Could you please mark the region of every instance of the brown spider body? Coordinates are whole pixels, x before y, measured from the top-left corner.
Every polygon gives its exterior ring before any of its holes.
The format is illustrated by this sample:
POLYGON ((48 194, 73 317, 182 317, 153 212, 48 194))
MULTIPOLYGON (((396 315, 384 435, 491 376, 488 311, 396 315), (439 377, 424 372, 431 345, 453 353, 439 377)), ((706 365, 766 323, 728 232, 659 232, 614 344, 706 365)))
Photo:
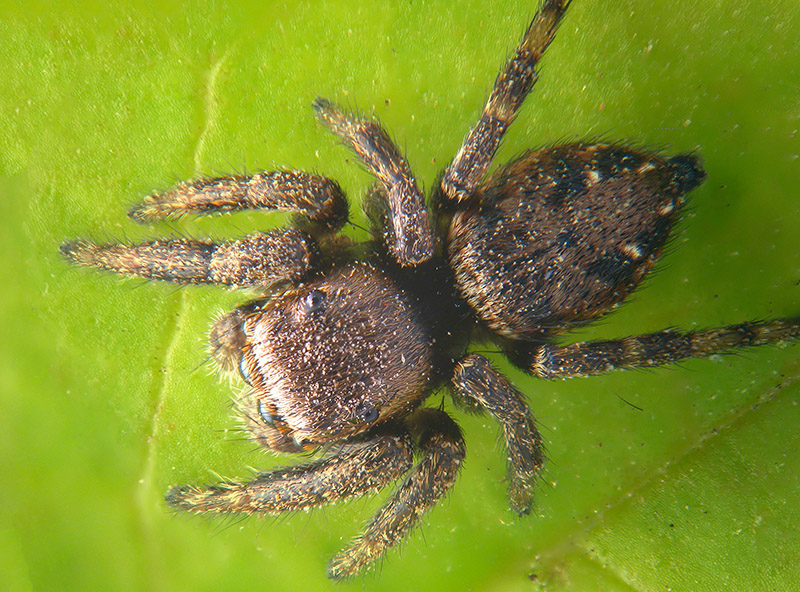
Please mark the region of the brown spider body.
POLYGON ((293 228, 272 230, 221 243, 174 238, 135 244, 101 244, 80 240, 62 244, 62 252, 71 262, 123 274, 187 284, 210 283, 254 290, 263 295, 218 318, 209 337, 210 354, 223 372, 238 369, 247 386, 237 401, 248 434, 267 449, 282 452, 323 451, 322 457, 301 465, 264 472, 249 480, 171 488, 166 497, 169 506, 192 512, 273 514, 310 508, 364 494, 401 481, 364 530, 329 566, 330 577, 347 578, 371 566, 417 524, 420 517, 452 488, 465 455, 465 443, 455 422, 443 410, 421 407, 428 396, 444 385, 465 408, 490 414, 501 425, 507 454, 509 503, 521 515, 531 510, 535 483, 544 461, 543 442, 524 396, 482 356, 467 351, 476 335, 491 337, 521 370, 545 379, 594 375, 620 368, 652 366, 800 337, 799 319, 776 319, 693 332, 670 330, 612 340, 558 345, 558 335, 614 309, 640 284, 664 248, 687 195, 705 179, 698 157, 686 154, 668 157, 616 144, 569 144, 527 152, 484 179, 503 135, 538 77, 535 69, 567 11, 569 0, 546 0, 498 77, 480 118, 435 186, 432 199, 433 221, 408 163, 379 123, 349 115, 323 98, 313 103, 318 119, 354 151, 379 182, 365 197, 365 209, 373 224, 374 240, 358 245, 336 234, 347 219, 348 204, 335 181, 297 170, 183 182, 165 193, 151 195, 129 213, 136 222, 151 222, 183 215, 251 209, 288 210, 299 215, 293 228))
POLYGON ((529 152, 498 170, 477 190, 478 207, 456 212, 448 234, 448 253, 461 293, 493 332, 513 340, 533 340, 558 334, 578 323, 589 321, 617 306, 641 282, 661 252, 680 213, 685 193, 701 183, 705 175, 694 157, 684 155, 669 159, 619 146, 573 144, 529 152))
POLYGON ((339 268, 319 280, 286 292, 268 301, 257 311, 248 315, 241 327, 246 339, 241 351, 244 373, 253 387, 253 394, 242 402, 254 401, 255 405, 245 409, 251 434, 269 448, 291 452, 343 440, 387 419, 410 414, 428 394, 433 372, 433 359, 429 331, 406 294, 384 275, 365 265, 356 264, 339 268), (276 430, 294 446, 276 445, 269 433, 276 430))

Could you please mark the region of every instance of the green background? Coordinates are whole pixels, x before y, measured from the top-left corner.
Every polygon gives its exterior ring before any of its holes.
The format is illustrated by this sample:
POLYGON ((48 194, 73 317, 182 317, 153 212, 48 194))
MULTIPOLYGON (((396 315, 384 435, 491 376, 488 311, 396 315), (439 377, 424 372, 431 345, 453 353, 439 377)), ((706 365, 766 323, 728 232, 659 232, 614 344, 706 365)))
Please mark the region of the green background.
MULTIPOLYGON (((498 69, 534 12, 534 2, 430 1, 186 3, 136 1, 123 4, 5 4, 0 13, 0 478, 0 590, 327 590, 326 563, 380 504, 381 495, 278 519, 206 519, 171 515, 161 500, 169 484, 206 482, 290 461, 255 451, 236 430, 230 411, 231 386, 217 379, 206 362, 204 339, 213 317, 249 296, 208 287, 177 288, 69 268, 57 255, 58 244, 69 238, 132 240, 163 234, 230 237, 284 223, 282 217, 248 214, 139 228, 125 217, 126 208, 149 192, 193 176, 288 166, 332 175, 357 203, 371 179, 313 118, 310 103, 317 94, 379 116, 405 151, 422 184, 430 186, 477 116, 498 69)), ((506 508, 503 457, 496 427, 488 418, 457 415, 467 438, 468 459, 455 490, 375 573, 337 586, 337 590, 790 590, 800 578, 800 357, 796 347, 768 348, 646 372, 635 371, 582 380, 541 382, 503 365, 517 386, 528 394, 548 442, 549 460, 534 515, 519 520, 506 508)), ((796 314, 800 308, 800 136, 800 5, 794 0, 676 2, 576 0, 541 69, 541 79, 501 149, 500 162, 531 146, 586 137, 620 138, 669 152, 699 150, 709 172, 661 265, 629 305, 575 338, 605 338, 675 326, 690 328, 796 314)))

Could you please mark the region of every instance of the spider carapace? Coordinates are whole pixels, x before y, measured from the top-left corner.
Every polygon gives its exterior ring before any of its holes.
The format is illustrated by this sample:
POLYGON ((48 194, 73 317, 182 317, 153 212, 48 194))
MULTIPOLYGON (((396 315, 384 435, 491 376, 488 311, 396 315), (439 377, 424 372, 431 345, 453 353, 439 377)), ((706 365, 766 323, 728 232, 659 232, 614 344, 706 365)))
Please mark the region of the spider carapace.
POLYGON ((666 156, 614 143, 573 143, 529 151, 486 176, 502 138, 537 79, 537 66, 566 12, 569 0, 546 0, 497 78, 480 117, 435 185, 429 209, 405 158, 378 122, 348 113, 323 98, 313 104, 318 120, 350 147, 378 181, 363 201, 373 228, 373 239, 359 244, 337 233, 348 220, 348 204, 336 181, 302 171, 263 172, 254 175, 198 179, 150 196, 129 212, 136 222, 149 223, 185 215, 249 210, 287 210, 297 213, 294 225, 221 243, 170 237, 137 244, 102 244, 81 239, 63 244, 61 251, 71 262, 123 274, 184 284, 211 283, 258 291, 262 296, 218 318, 209 337, 211 355, 222 371, 238 371, 247 386, 236 400, 248 434, 267 449, 283 452, 320 451, 319 460, 259 474, 249 480, 171 488, 166 497, 169 506, 191 512, 274 514, 319 506, 374 491, 396 481, 398 485, 360 535, 329 564, 331 578, 349 577, 367 568, 404 537, 424 513, 452 488, 466 451, 459 427, 443 410, 421 406, 431 393, 445 385, 461 406, 490 414, 501 424, 508 460, 510 508, 521 515, 531 510, 535 482, 543 463, 542 439, 524 396, 484 357, 467 349, 478 339, 492 339, 518 368, 544 380, 593 375, 623 368, 647 367, 800 337, 798 319, 780 319, 691 332, 671 330, 613 340, 560 345, 556 337, 617 307, 641 283, 661 252, 689 194, 706 176, 696 154, 666 156))

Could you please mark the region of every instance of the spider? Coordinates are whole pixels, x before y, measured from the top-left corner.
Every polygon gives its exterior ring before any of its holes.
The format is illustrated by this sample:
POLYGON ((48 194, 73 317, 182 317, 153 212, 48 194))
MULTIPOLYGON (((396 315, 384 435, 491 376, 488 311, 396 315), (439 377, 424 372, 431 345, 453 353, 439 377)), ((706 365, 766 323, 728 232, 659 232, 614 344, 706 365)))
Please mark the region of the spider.
POLYGON ((62 244, 61 251, 70 262, 126 275, 185 284, 209 283, 258 291, 260 297, 219 317, 209 333, 209 353, 222 372, 238 372, 246 385, 236 404, 248 435, 268 450, 287 453, 320 452, 318 460, 261 473, 250 480, 171 488, 165 498, 170 507, 196 513, 279 514, 336 502, 401 482, 364 529, 329 565, 330 578, 346 578, 366 570, 401 540, 453 486, 466 452, 459 426, 443 410, 422 406, 432 393, 445 387, 467 411, 487 412, 501 425, 508 462, 508 496, 512 511, 530 513, 536 481, 544 463, 543 440, 524 396, 484 356, 469 352, 470 343, 491 339, 519 369, 543 380, 595 375, 618 369, 649 367, 800 337, 800 319, 780 319, 688 332, 671 329, 618 339, 560 345, 557 337, 616 308, 641 283, 661 253, 689 193, 706 178, 697 154, 669 156, 613 143, 571 143, 528 151, 486 176, 500 142, 538 77, 536 68, 564 17, 571 0, 545 0, 501 71, 478 120, 435 185, 429 209, 403 154, 378 122, 346 112, 324 98, 313 102, 317 119, 351 149, 378 180, 363 201, 372 226, 372 239, 358 243, 337 233, 348 220, 348 203, 335 180, 306 172, 285 170, 189 181, 148 197, 128 213, 135 222, 148 223, 187 215, 255 210, 284 210, 296 213, 292 226, 219 243, 179 238, 157 239, 134 245, 75 240, 62 244))

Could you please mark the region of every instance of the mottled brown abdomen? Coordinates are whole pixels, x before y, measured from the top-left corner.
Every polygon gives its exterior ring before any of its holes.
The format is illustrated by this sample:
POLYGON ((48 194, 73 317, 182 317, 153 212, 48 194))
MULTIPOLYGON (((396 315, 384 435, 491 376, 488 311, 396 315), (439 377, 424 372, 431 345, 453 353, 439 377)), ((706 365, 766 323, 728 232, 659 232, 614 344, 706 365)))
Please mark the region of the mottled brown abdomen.
POLYGON ((479 189, 479 207, 456 213, 449 229, 449 256, 460 292, 492 330, 512 339, 534 339, 594 318, 621 302, 642 280, 662 250, 684 202, 684 195, 701 183, 705 175, 697 158, 686 154, 668 158, 615 145, 578 143, 527 152, 489 177, 479 189))

